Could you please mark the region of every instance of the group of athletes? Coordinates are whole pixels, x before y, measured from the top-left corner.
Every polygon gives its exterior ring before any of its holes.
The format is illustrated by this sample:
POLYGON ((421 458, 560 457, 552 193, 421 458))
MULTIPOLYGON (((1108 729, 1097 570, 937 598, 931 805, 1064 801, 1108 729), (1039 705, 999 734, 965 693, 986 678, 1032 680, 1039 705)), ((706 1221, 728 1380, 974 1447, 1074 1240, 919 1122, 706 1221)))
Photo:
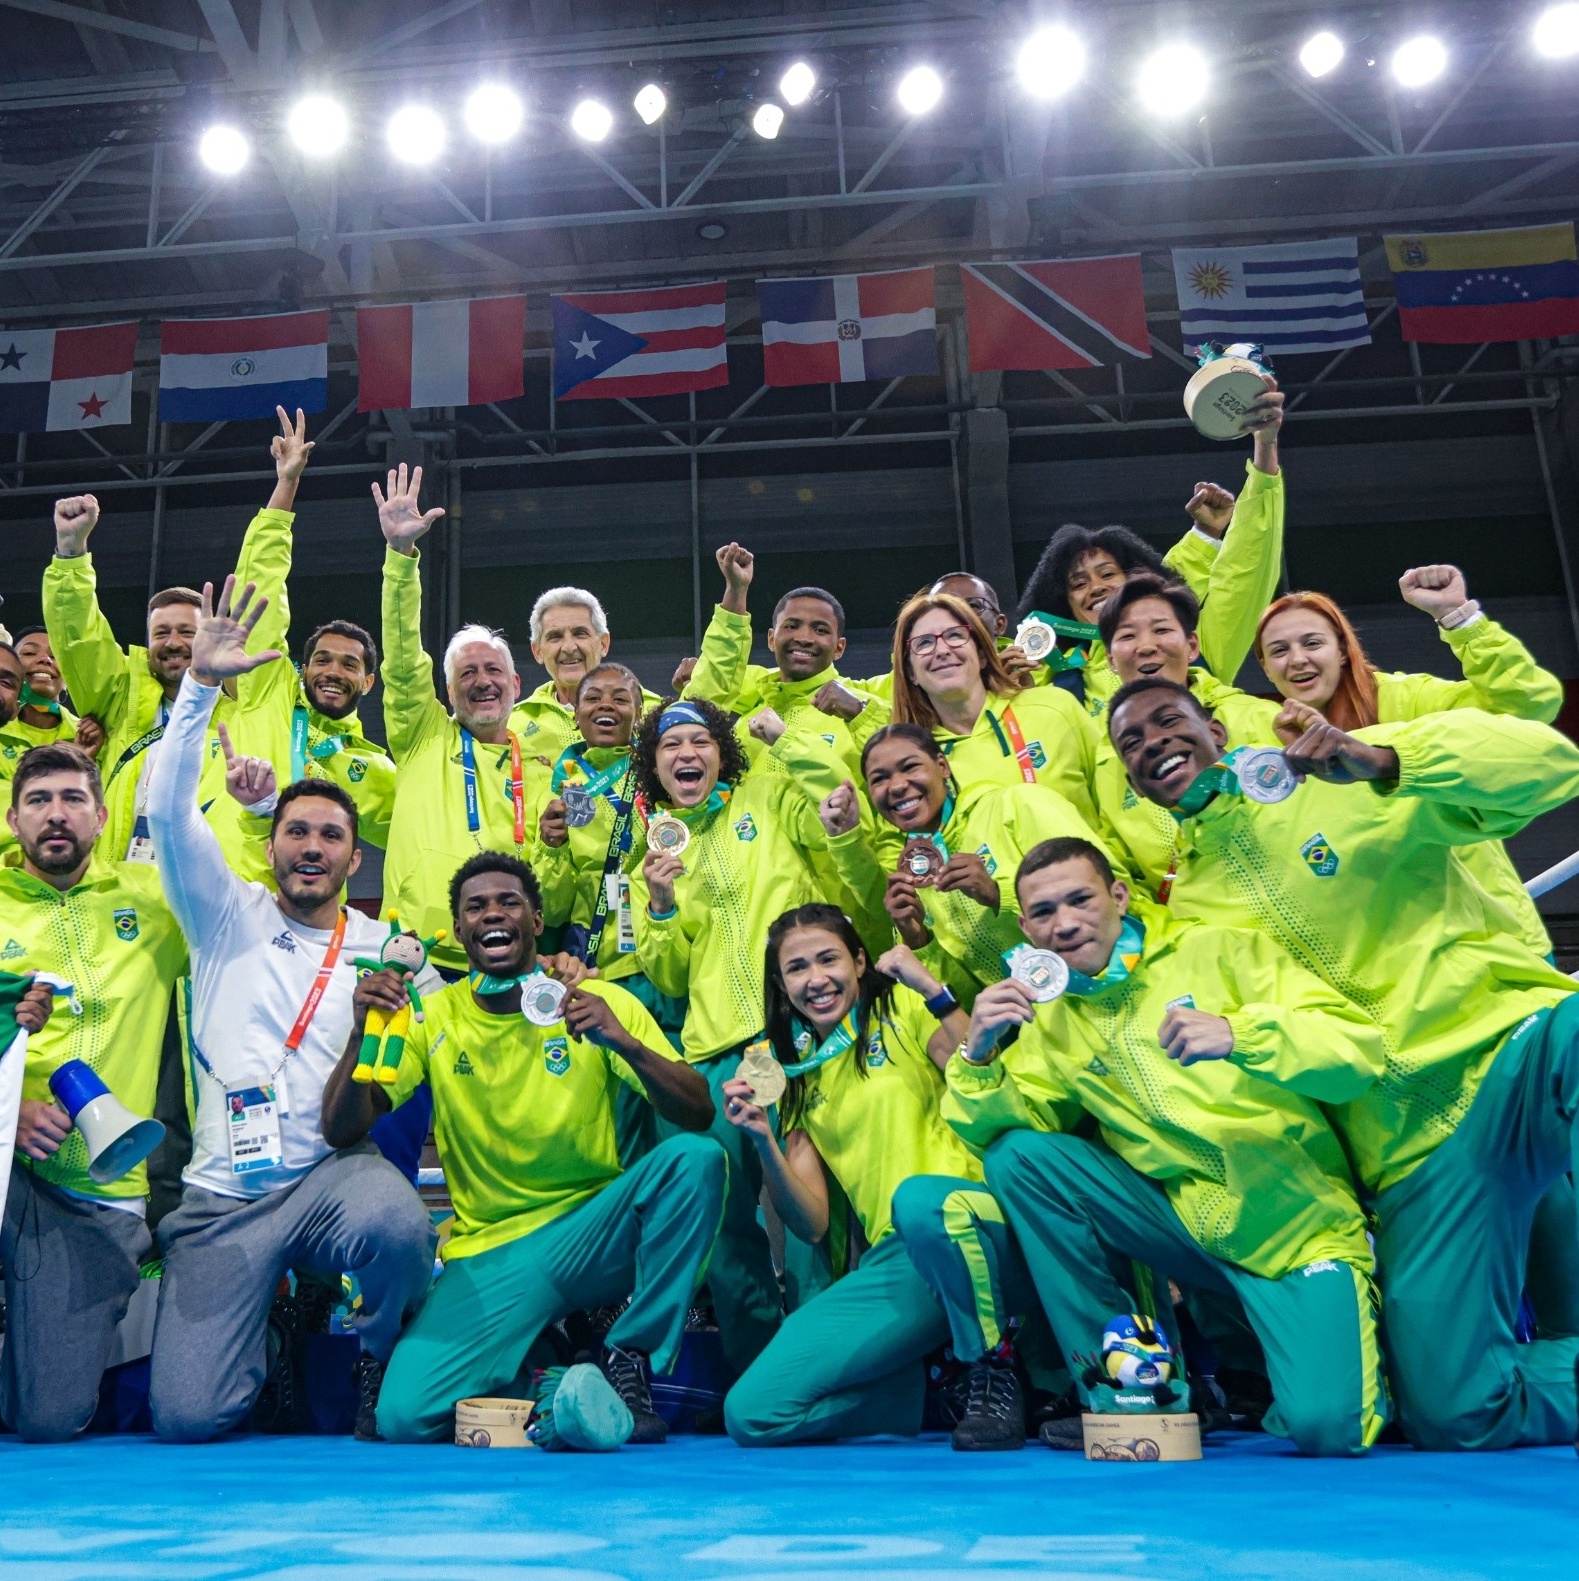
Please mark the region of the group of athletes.
POLYGON ((530 610, 530 650, 550 679, 526 696, 505 634, 469 624, 448 640, 439 685, 421 639, 421 469, 373 485, 384 553, 381 638, 336 619, 286 655, 294 498, 312 448, 299 412, 272 442, 278 482, 221 590, 171 587, 149 601, 147 646, 120 647, 96 601, 91 495, 58 501, 41 627, 0 646, 0 770, 11 780, 0 904, 0 1006, 30 1038, 0 1254, 6 1297, 0 1416, 26 1440, 60 1441, 85 1429, 143 1264, 162 1256, 148 1407, 160 1437, 204 1441, 287 1407, 308 1293, 353 1291, 359 1438, 450 1439, 460 1400, 538 1394, 537 1441, 565 1447, 619 1417, 614 1436, 661 1443, 650 1378, 673 1368, 688 1321, 710 1306, 732 1384, 713 1425, 747 1447, 949 1427, 956 1450, 1080 1446, 1079 1413, 1102 1395, 1088 1361, 1113 1313, 1138 1312, 1215 1365, 1207 1419, 1257 1419, 1310 1455, 1360 1455, 1391 1422, 1419 1449, 1482 1449, 1573 1440, 1579 1351, 1579 1222, 1571 1179, 1579 1089, 1579 1001, 1500 842, 1579 792, 1579 749, 1553 729, 1563 689, 1443 565, 1407 571, 1402 597, 1436 621, 1463 679, 1376 671, 1340 607, 1319 593, 1277 594, 1283 547, 1282 397, 1268 381, 1241 491, 1197 485, 1185 535, 1164 557, 1124 527, 1058 529, 1027 584, 1018 643, 993 587, 963 571, 940 578, 898 612, 889 674, 844 676, 844 609, 829 590, 797 587, 770 611, 767 666, 753 665, 752 554, 721 547, 722 602, 665 699, 617 660, 597 596, 557 586, 530 610), (48 1078, 79 1058, 131 1109, 190 1123, 190 1158, 163 1202, 141 1167, 105 1185, 48 1078), (431 1219, 412 1183, 430 1123, 453 1208, 435 1278, 431 1219), (383 921, 345 903, 364 843, 383 849, 383 921), (363 1036, 392 1022, 406 1038, 387 1081, 368 1077, 363 1036), (1252 652, 1281 696, 1269 701, 1233 684, 1252 652), (385 747, 357 713, 381 677, 385 747), (576 1375, 553 1368, 577 1333, 592 1346, 576 1375), (395 929, 424 944, 387 953, 395 929))

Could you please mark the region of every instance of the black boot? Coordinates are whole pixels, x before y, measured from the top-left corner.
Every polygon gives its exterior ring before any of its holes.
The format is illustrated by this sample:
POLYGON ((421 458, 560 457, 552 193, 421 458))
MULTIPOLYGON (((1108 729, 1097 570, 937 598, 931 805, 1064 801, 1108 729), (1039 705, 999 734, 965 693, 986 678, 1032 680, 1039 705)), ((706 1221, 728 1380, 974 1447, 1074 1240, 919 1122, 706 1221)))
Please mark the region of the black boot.
POLYGON ((980 1360, 970 1368, 968 1391, 964 1414, 951 1436, 952 1448, 962 1451, 1018 1450, 1025 1446, 1024 1406, 1019 1378, 1012 1361, 994 1357, 980 1360))
POLYGON ((666 1443, 668 1428, 654 1410, 648 1376, 648 1359, 640 1352, 610 1345, 604 1348, 600 1369, 630 1412, 636 1424, 628 1442, 636 1445, 666 1443))
POLYGON ((289 1434, 301 1431, 302 1402, 299 1395, 297 1361, 301 1324, 300 1310, 294 1296, 281 1292, 272 1301, 266 1329, 266 1377, 250 1414, 253 1430, 264 1433, 289 1434))
POLYGON ((384 1364, 366 1350, 358 1354, 354 1368, 358 1400, 355 1420, 354 1435, 358 1441, 367 1442, 382 1441, 376 1422, 376 1413, 385 1369, 384 1364))

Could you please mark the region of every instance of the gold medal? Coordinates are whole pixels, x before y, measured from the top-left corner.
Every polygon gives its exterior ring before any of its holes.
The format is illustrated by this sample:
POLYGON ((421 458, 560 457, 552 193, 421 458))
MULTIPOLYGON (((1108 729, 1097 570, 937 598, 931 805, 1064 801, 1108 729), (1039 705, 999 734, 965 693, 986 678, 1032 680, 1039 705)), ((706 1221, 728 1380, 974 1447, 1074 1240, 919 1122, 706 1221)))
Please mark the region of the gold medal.
POLYGON ((787 1087, 787 1077, 782 1066, 767 1043, 757 1043, 748 1047, 735 1073, 735 1078, 746 1082, 750 1085, 754 1102, 760 1107, 767 1108, 781 1099, 787 1087))
POLYGON ((661 813, 653 817, 647 825, 647 842, 650 849, 665 855, 681 856, 688 847, 691 837, 690 829, 683 821, 669 814, 661 813))

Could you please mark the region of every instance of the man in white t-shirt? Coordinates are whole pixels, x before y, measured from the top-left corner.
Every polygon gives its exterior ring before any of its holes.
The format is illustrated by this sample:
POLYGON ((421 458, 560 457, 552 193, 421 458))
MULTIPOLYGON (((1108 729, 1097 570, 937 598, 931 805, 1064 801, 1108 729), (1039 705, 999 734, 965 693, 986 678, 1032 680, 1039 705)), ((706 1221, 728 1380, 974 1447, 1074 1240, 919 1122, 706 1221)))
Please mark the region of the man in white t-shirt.
MULTIPOLYGON (((320 1136, 321 1096, 353 1026, 354 958, 377 956, 388 927, 340 904, 343 885, 358 865, 356 805, 339 786, 320 780, 301 781, 279 793, 267 853, 279 894, 234 875, 196 803, 208 725, 222 683, 280 655, 244 651, 263 604, 229 578, 216 611, 205 588, 188 671, 176 696, 150 784, 148 814, 161 880, 189 945, 193 993, 190 1022, 196 1119, 181 1203, 158 1227, 165 1263, 151 1365, 150 1407, 155 1431, 167 1440, 203 1441, 244 1423, 265 1380, 267 1314, 281 1278, 291 1269, 333 1281, 354 1273, 361 1292, 358 1433, 370 1437, 383 1367, 404 1322, 421 1305, 431 1279, 433 1239, 427 1213, 412 1188, 370 1143, 334 1150, 320 1136)), ((441 983, 430 967, 420 987, 435 992, 441 983)))

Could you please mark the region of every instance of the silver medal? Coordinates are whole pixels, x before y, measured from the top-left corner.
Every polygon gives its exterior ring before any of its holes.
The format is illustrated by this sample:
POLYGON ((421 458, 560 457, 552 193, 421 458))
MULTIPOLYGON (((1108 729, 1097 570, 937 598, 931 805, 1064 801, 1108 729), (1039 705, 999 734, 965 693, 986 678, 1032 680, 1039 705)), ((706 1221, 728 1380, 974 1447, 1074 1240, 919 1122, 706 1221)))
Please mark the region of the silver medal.
POLYGON ((562 1006, 568 991, 565 984, 556 979, 542 975, 522 988, 522 1014, 529 1023, 544 1028, 555 1025, 562 1020, 562 1006))
POLYGON ((1292 795, 1299 784, 1282 751, 1276 748, 1264 747, 1245 752, 1235 763, 1235 773, 1241 789, 1247 798, 1263 804, 1279 803, 1292 795))
POLYGON ((569 828, 583 827, 592 823, 596 815, 596 798, 580 786, 567 785, 559 792, 565 811, 565 822, 569 828))
POLYGON ((1032 662, 1042 662, 1053 652, 1057 645, 1057 634, 1053 627, 1039 619, 1031 618, 1022 622, 1015 635, 1014 642, 1032 662))
POLYGON ((1057 999, 1066 991, 1069 981, 1069 969, 1063 958, 1055 952, 1043 949, 1027 948, 1016 953, 1010 964, 1010 977, 1023 985, 1035 1002, 1042 1003, 1057 999))

